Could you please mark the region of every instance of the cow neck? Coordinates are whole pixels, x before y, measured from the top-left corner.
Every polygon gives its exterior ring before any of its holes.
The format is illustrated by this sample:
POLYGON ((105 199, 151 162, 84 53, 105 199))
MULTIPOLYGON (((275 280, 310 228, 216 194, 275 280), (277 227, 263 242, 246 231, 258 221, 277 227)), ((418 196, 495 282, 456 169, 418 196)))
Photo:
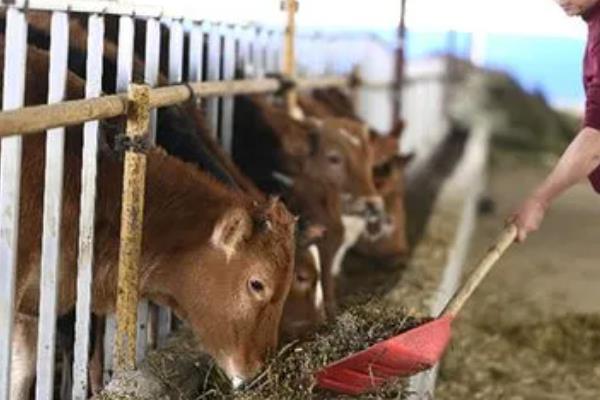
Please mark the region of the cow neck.
POLYGON ((187 235, 192 233, 205 234, 207 239, 212 232, 212 227, 227 211, 234 207, 249 209, 248 202, 239 191, 234 191, 227 188, 221 183, 201 171, 192 164, 186 163, 158 151, 153 151, 148 156, 145 222, 150 235, 155 229, 159 229, 155 234, 160 234, 163 227, 169 227, 169 231, 178 231, 187 235))
MULTIPOLYGON (((191 246, 195 247, 199 244, 208 241, 215 223, 230 209, 238 207, 250 210, 251 206, 247 198, 241 193, 227 189, 224 185, 202 172, 195 166, 168 155, 163 150, 151 150, 147 156, 146 187, 145 193, 143 239, 143 256, 153 257, 191 246)), ((104 213, 99 217, 112 222, 112 226, 118 226, 119 213, 115 213, 113 204, 119 204, 121 195, 122 163, 105 159, 103 163, 101 182, 113 182, 118 179, 118 184, 102 186, 100 201, 102 205, 98 211, 104 213)))

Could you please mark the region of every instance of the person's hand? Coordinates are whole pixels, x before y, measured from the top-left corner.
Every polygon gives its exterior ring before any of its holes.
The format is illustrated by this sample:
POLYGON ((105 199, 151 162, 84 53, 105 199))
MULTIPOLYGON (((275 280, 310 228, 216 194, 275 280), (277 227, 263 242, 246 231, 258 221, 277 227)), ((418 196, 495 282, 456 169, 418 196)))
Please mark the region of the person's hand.
POLYGON ((516 225, 518 231, 517 236, 517 241, 521 242, 525 241, 528 235, 538 230, 545 215, 548 205, 544 200, 536 196, 530 196, 518 207, 508 219, 507 223, 512 223, 516 225))

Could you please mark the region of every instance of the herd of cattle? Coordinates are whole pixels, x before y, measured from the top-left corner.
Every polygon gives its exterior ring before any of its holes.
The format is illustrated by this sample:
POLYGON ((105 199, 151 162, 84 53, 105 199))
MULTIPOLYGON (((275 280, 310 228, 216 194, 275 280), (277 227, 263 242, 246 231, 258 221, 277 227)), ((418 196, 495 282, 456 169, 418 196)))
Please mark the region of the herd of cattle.
MULTIPOLYGON (((346 252, 351 249, 367 256, 393 262, 407 253, 403 196, 403 170, 409 158, 398 153, 401 122, 387 136, 376 133, 357 117, 348 96, 338 89, 325 89, 299 95, 300 118, 292 118, 277 96, 240 96, 235 99, 234 134, 231 154, 225 154, 208 128, 199 102, 158 109, 157 147, 148 152, 142 252, 140 270, 140 293, 145 298, 172 309, 178 318, 190 325, 204 348, 236 385, 255 375, 282 338, 294 338, 307 334, 336 314, 336 276, 340 273, 346 252)), ((45 159, 45 132, 23 137, 22 176, 15 323, 12 369, 11 400, 28 400, 35 377, 45 159)), ((101 144, 98 159, 92 310, 97 319, 114 311, 117 293, 117 272, 123 163, 117 135, 123 131, 123 118, 100 122, 101 144)), ((62 316, 70 314, 76 302, 77 244, 82 158, 82 127, 74 126, 66 129, 58 313, 62 316)), ((50 30, 50 18, 47 13, 29 12, 26 87, 26 106, 47 103, 50 30)), ((68 99, 84 98, 86 47, 86 16, 73 15, 70 19, 69 70, 67 87, 68 99)), ((117 50, 117 18, 107 17, 103 67, 103 92, 109 94, 115 91, 117 50)), ((101 388, 98 357, 102 356, 100 333, 94 333, 90 389, 95 392, 101 388)), ((144 64, 144 23, 136 24, 134 77, 142 76, 144 64)), ((168 51, 162 51, 161 72, 166 75, 168 51)), ((164 28, 162 47, 168 44, 168 29, 164 28)), ((0 60, 5 60, 3 36, 2 40, 0 60)), ((160 84, 167 84, 163 74, 160 84)))

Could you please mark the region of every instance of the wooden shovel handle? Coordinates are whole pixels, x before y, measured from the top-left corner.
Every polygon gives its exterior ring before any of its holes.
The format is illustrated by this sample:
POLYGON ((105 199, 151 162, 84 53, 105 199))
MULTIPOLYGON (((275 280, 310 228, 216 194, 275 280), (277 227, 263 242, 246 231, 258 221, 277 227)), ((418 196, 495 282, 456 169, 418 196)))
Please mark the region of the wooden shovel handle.
POLYGON ((473 293, 499 259, 515 240, 517 236, 517 228, 514 224, 510 224, 501 233, 493 246, 489 248, 484 257, 470 274, 459 290, 451 299, 441 314, 441 316, 456 316, 473 293))

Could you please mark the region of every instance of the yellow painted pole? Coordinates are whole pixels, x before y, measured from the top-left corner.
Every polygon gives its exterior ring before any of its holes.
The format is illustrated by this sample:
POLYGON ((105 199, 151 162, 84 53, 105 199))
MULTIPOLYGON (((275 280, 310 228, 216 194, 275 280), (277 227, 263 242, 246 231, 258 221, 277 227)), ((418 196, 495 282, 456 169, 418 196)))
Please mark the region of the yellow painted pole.
MULTIPOLYGON (((292 81, 294 81, 296 77, 295 42, 296 27, 295 20, 296 13, 299 5, 297 0, 282 0, 281 5, 283 10, 286 11, 287 17, 286 28, 284 38, 284 48, 283 71, 284 76, 292 81)), ((296 115, 298 106, 297 94, 296 90, 293 88, 286 92, 285 97, 286 105, 289 115, 296 115)))
POLYGON ((145 145, 148 133, 149 119, 149 107, 150 91, 147 85, 130 84, 128 94, 126 139, 127 147, 124 164, 119 262, 117 302, 117 334, 115 348, 115 363, 117 371, 126 371, 135 369, 136 354, 137 308, 139 297, 139 267, 141 251, 145 185, 146 165, 145 145))

